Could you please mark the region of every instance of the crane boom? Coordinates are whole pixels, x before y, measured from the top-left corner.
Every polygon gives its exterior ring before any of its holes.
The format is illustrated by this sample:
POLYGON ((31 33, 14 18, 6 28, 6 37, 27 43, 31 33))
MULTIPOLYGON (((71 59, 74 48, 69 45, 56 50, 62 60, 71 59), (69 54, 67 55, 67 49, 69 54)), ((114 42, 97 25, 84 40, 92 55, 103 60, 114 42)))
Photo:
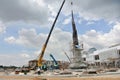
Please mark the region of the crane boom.
POLYGON ((64 52, 70 62, 71 64, 71 59, 69 57, 66 52, 64 52))
POLYGON ((38 66, 42 66, 42 59, 44 55, 44 53, 48 43, 50 37, 54 27, 58 17, 65 2, 65 0, 64 0, 60 8, 60 10, 59 10, 57 15, 52 26, 48 36, 45 43, 42 48, 41 52, 38 59, 38 66))
POLYGON ((55 63, 55 65, 59 65, 58 64, 56 60, 51 53, 50 56, 52 58, 55 63))

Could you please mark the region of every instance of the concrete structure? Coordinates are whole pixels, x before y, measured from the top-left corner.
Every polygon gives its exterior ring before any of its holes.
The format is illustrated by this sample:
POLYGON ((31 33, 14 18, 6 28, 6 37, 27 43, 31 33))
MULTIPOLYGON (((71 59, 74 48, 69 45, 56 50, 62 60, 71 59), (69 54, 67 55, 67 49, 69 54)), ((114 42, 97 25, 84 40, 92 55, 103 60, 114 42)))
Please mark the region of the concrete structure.
POLYGON ((86 66, 83 62, 82 56, 81 53, 82 49, 78 48, 77 50, 77 48, 73 48, 73 58, 71 59, 71 63, 69 67, 72 69, 80 69, 86 67, 86 66))
POLYGON ((73 36, 73 43, 72 50, 73 56, 71 60, 71 63, 69 67, 72 69, 80 69, 84 67, 86 67, 86 66, 83 62, 83 61, 82 57, 81 52, 83 49, 83 47, 80 47, 78 40, 77 32, 75 24, 73 14, 73 10, 72 12, 72 22, 73 36))

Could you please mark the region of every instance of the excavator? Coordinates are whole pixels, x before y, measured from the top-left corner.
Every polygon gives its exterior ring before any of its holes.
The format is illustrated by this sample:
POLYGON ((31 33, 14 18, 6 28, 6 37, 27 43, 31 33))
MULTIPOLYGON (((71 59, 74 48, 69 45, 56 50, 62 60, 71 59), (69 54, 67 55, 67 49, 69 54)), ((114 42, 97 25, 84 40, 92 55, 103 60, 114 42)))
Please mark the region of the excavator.
POLYGON ((41 52, 38 58, 38 64, 37 62, 38 67, 42 67, 43 66, 42 62, 43 64, 43 58, 47 45, 50 38, 52 32, 54 28, 56 22, 60 13, 63 6, 65 2, 65 0, 64 0, 61 6, 55 19, 49 33, 45 43, 42 48, 41 52))
POLYGON ((55 58, 54 58, 52 54, 50 54, 50 56, 53 60, 54 61, 54 65, 52 65, 54 69, 59 69, 59 65, 55 58))

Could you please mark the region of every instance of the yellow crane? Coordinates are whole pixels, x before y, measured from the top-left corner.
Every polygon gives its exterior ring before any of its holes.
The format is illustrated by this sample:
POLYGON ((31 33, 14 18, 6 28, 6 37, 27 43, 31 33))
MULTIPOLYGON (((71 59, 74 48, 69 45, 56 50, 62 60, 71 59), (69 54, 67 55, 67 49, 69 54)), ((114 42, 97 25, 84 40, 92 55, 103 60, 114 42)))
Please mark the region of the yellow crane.
POLYGON ((59 15, 63 6, 65 2, 65 0, 64 0, 61 6, 55 19, 50 31, 45 43, 42 48, 41 52, 38 59, 38 67, 42 66, 42 63, 43 59, 42 61, 44 54, 44 53, 46 49, 48 42, 52 32, 56 22, 59 15))

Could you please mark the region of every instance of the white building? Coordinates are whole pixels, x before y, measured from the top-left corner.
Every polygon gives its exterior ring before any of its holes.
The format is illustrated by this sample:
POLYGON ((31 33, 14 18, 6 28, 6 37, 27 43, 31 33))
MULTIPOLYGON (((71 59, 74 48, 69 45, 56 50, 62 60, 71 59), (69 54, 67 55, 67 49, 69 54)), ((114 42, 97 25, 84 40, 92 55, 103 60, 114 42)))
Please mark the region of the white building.
POLYGON ((82 57, 85 63, 89 64, 87 65, 92 65, 98 67, 120 67, 120 45, 116 45, 118 46, 114 46, 107 48, 95 51, 92 53, 88 53, 83 55, 82 57))

